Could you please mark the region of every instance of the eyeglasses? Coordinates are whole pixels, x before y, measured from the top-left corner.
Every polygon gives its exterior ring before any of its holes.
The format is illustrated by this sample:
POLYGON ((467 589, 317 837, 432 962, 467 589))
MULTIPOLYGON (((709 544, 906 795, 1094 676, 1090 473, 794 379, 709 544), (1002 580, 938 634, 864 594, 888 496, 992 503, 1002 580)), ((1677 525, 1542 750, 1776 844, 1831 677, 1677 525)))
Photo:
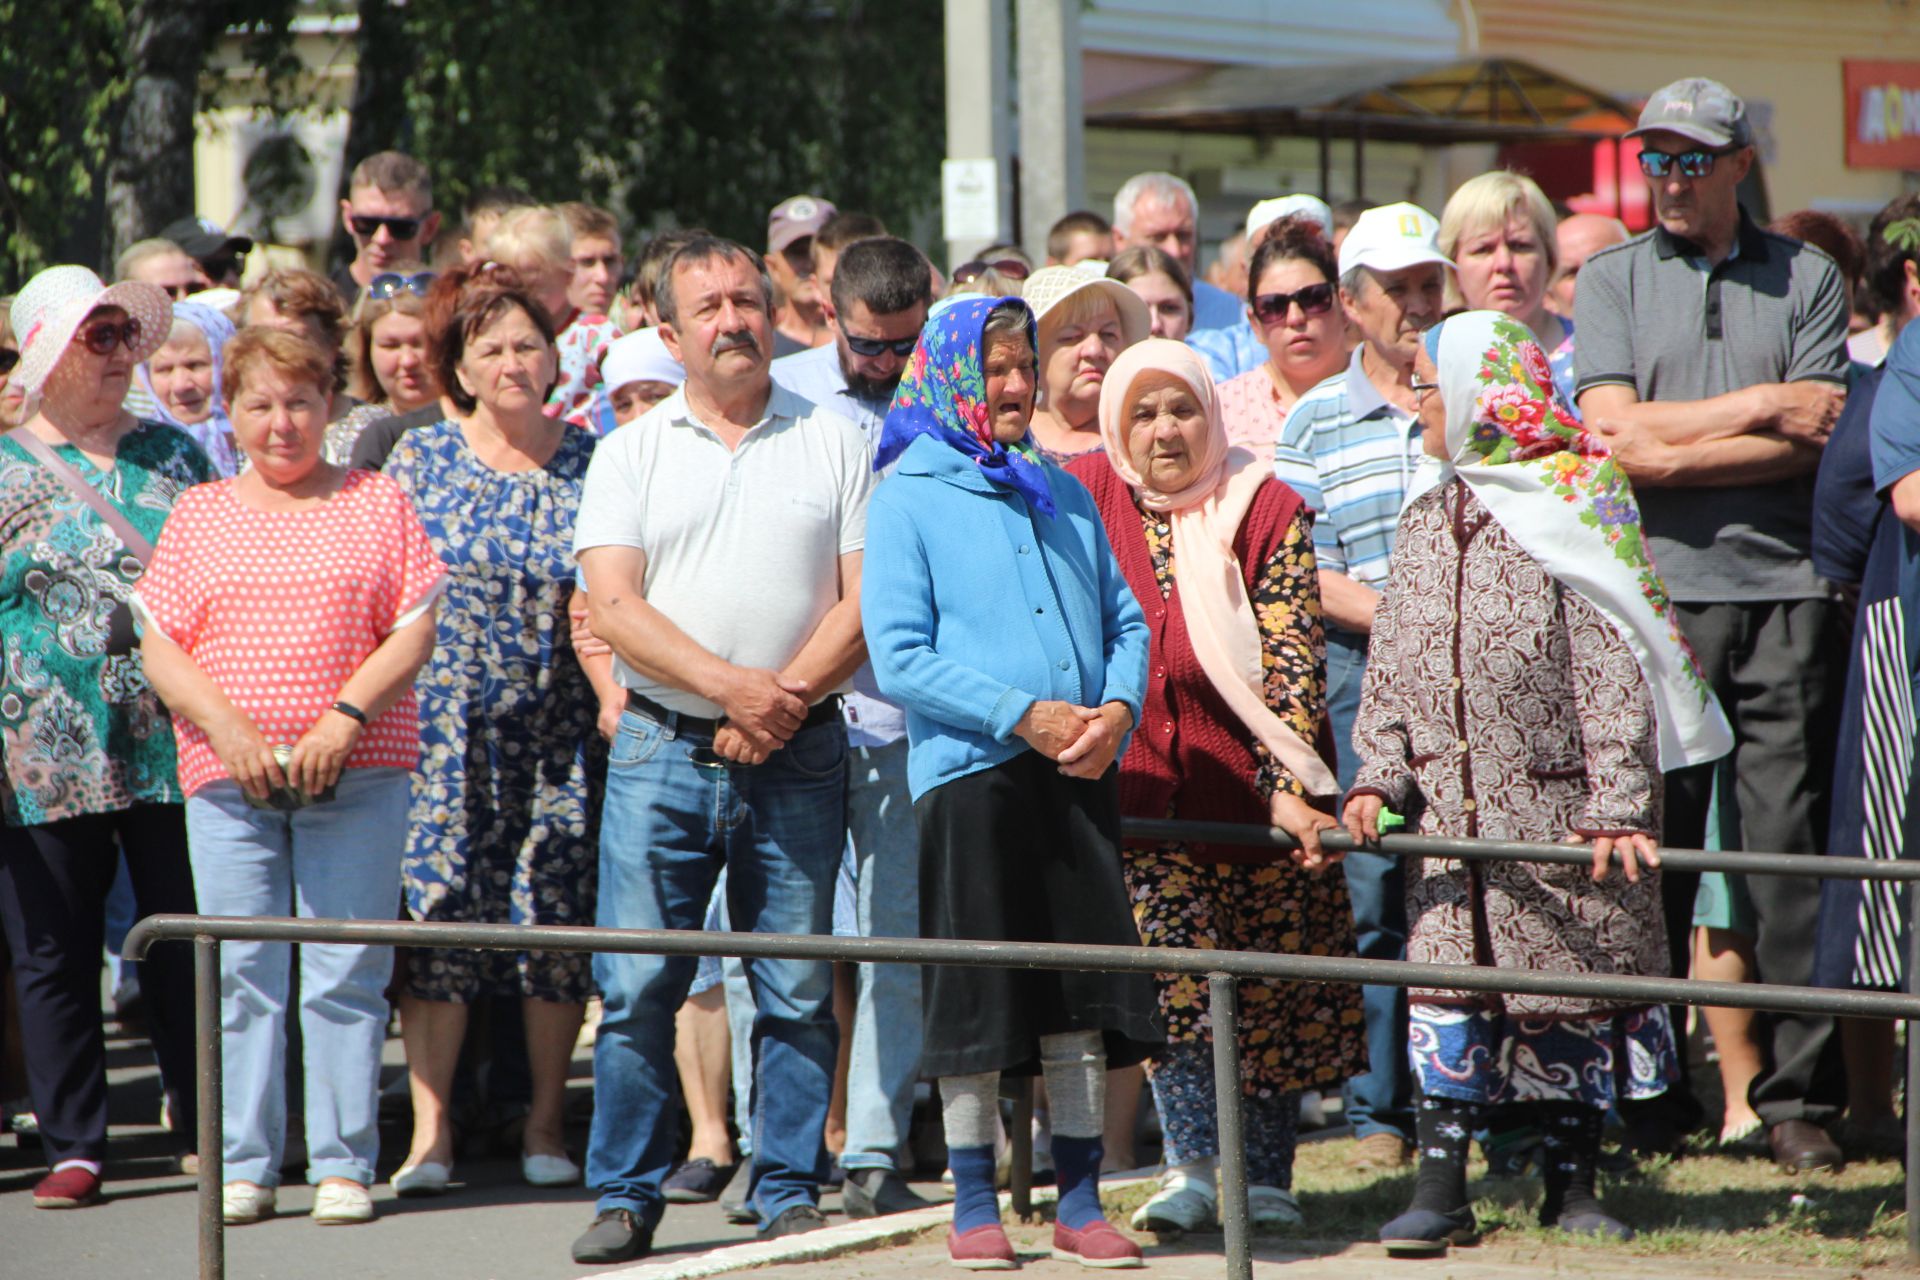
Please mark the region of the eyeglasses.
POLYGON ((1439 384, 1432 382, 1425 382, 1415 376, 1410 378, 1409 389, 1417 398, 1438 389, 1439 384))
POLYGON ((1032 272, 1027 265, 1015 259, 1001 259, 993 261, 973 260, 962 265, 953 272, 954 284, 968 284, 990 269, 1012 280, 1025 281, 1032 272))
POLYGON ((1641 151, 1638 156, 1639 164, 1645 176, 1655 179, 1665 179, 1677 162, 1681 175, 1691 179, 1705 178, 1711 174, 1718 158, 1732 154, 1740 148, 1729 148, 1715 151, 1697 149, 1677 154, 1671 154, 1655 151, 1641 151))
POLYGON ((380 301, 390 299, 403 292, 408 292, 420 297, 426 297, 437 274, 428 270, 410 275, 393 272, 385 272, 374 275, 367 288, 367 295, 373 300, 380 301))
POLYGON ((843 324, 840 330, 851 351, 863 357, 873 358, 888 352, 901 359, 910 357, 919 340, 919 335, 898 339, 883 339, 859 337, 847 332, 843 324))
POLYGON ((415 217, 389 217, 354 214, 347 219, 354 235, 364 238, 372 238, 382 226, 386 227, 392 239, 401 241, 412 240, 418 235, 423 219, 415 217))
POLYGON ((10 374, 20 361, 20 351, 10 348, 0 348, 0 375, 10 374))
POLYGON ((76 334, 75 340, 83 344, 92 353, 99 356, 108 356, 116 345, 124 343, 130 352, 140 338, 142 330, 139 320, 130 318, 122 323, 102 322, 85 327, 76 334))
POLYGON ((1272 326, 1284 321, 1293 305, 1297 303, 1304 315, 1310 317, 1325 314, 1331 310, 1334 299, 1334 287, 1328 283, 1320 283, 1289 293, 1280 292, 1260 294, 1254 298, 1252 305, 1253 312, 1263 325, 1272 326))

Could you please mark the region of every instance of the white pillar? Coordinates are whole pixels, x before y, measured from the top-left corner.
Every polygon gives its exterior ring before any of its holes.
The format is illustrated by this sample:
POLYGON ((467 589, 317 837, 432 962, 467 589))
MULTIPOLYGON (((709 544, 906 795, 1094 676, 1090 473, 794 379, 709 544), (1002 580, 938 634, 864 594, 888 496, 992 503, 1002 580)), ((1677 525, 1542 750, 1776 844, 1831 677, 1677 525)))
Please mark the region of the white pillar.
POLYGON ((1044 256, 1047 231, 1061 216, 1084 206, 1084 129, 1079 18, 1082 0, 1017 0, 1019 64, 1020 226, 1022 243, 1037 260, 1044 256))
POLYGON ((994 228, 948 239, 949 267, 963 263, 986 244, 1009 239, 1013 232, 1013 207, 1009 0, 945 0, 946 154, 948 160, 994 161, 996 218, 994 228))

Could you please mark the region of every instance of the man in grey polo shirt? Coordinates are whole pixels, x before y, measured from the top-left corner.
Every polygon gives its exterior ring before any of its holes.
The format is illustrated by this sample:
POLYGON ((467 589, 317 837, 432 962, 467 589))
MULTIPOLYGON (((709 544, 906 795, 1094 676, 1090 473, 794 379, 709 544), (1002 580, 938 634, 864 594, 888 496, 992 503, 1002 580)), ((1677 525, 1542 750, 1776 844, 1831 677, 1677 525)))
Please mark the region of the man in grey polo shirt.
MULTIPOLYGON (((1735 726, 1734 786, 1746 849, 1815 853, 1825 836, 1838 703, 1845 666, 1833 605, 1811 562, 1812 483, 1824 443, 1844 400, 1848 305, 1835 263, 1816 249, 1757 227, 1738 204, 1735 189, 1754 163, 1750 129, 1742 101, 1715 81, 1687 78, 1651 97, 1635 130, 1660 223, 1652 232, 1588 258, 1576 298, 1580 411, 1609 441, 1635 484, 1652 553, 1674 599, 1679 622, 1735 726)), ((1773 1014, 1761 1026, 1765 1067, 1749 1092, 1781 1166, 1796 1170, 1841 1167, 1841 1152, 1824 1130, 1844 1100, 1844 1082, 1831 1018, 1773 1014)), ((1801 881, 1754 875, 1744 880, 1757 916, 1757 978, 1770 983, 1806 984, 1811 976, 1819 897, 1801 881)), ((1715 765, 1669 774, 1664 841, 1676 847, 1700 847, 1715 765)), ((1696 876, 1664 874, 1669 939, 1675 971, 1685 970, 1696 876)), ((1679 1129, 1698 1117, 1674 1116, 1679 1129)))
MULTIPOLYGON (((698 929, 722 865, 733 926, 763 932, 827 934, 845 831, 846 734, 837 695, 865 655, 857 605, 866 508, 872 480, 867 442, 858 427, 771 382, 771 287, 759 257, 737 244, 701 235, 674 253, 659 295, 663 339, 688 370, 684 387, 598 447, 583 488, 574 541, 589 593, 592 631, 611 646, 628 701, 610 756, 601 838, 597 923, 605 927, 698 929)), ((644 1254, 665 1204, 661 1187, 674 1155, 674 1018, 695 976, 694 958, 602 954, 593 967, 606 1009, 595 1046, 595 1105, 586 1176, 599 1195, 594 1223, 573 1245, 576 1262, 621 1262, 644 1254)), ((816 1199, 828 1166, 822 1142, 838 1045, 827 962, 748 960, 754 1002, 751 1201, 767 1239, 823 1227, 816 1199)))

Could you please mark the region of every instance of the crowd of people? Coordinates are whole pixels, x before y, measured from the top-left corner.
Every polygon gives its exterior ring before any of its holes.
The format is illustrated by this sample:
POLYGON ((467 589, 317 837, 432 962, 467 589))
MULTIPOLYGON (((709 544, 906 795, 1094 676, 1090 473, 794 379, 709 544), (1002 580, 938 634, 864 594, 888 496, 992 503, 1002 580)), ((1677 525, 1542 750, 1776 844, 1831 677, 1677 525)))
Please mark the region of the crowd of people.
MULTIPOLYGON (((1441 209, 1262 200, 1202 278, 1193 189, 1164 172, 1128 180, 1112 212, 1063 217, 1040 255, 997 244, 944 274, 876 219, 803 194, 770 209, 764 252, 696 229, 658 232, 632 258, 606 211, 485 187, 444 234, 426 169, 393 151, 360 163, 340 212, 357 252, 330 277, 292 267, 245 273, 251 242, 192 218, 123 253, 111 284, 78 264, 41 271, 0 311, 0 910, 30 1111, 50 1165, 33 1203, 73 1209, 101 1201, 108 1119, 98 976, 108 916, 168 912, 1103 943, 1900 989, 1904 913, 1891 888, 1663 871, 1660 845, 1898 858, 1911 822, 1920 627, 1920 196, 1896 199, 1860 235, 1823 213, 1756 224, 1736 196, 1755 154, 1745 105, 1722 84, 1689 78, 1655 93, 1634 130, 1657 217, 1652 231, 1557 209, 1520 173, 1468 180, 1441 209), (1332 829, 1583 844, 1582 867, 1330 852, 1332 829), (1124 838, 1123 817, 1273 826, 1295 847, 1124 838)), ((906 1177, 916 1082, 934 1081, 954 1191, 950 1259, 975 1271, 1019 1266, 997 1211, 1003 1077, 1042 1077, 1059 1256, 1094 1267, 1141 1266, 1141 1248, 1101 1211, 1101 1171, 1131 1167, 1143 1072, 1164 1138, 1164 1168, 1135 1230, 1201 1231, 1217 1220, 1219 1143, 1207 986, 1193 977, 436 949, 280 943, 222 947, 224 1220, 272 1216, 297 1099, 316 1222, 374 1217, 382 1041, 398 1009, 413 1127, 395 1195, 454 1195, 463 1052, 486 1040, 492 1090, 521 1104, 520 1169, 532 1186, 587 1185, 597 1198, 576 1262, 639 1258, 669 1204, 715 1201, 767 1240, 820 1228, 823 1184, 857 1217, 927 1207, 906 1177), (593 1118, 582 1163, 565 1142, 567 1065, 593 1002, 593 1118)), ((1708 1118, 1687 1076, 1685 1010, 1601 1000, 1245 981, 1240 991, 1250 1209, 1256 1228, 1300 1224, 1293 1169, 1301 1116, 1341 1092, 1361 1168, 1418 1171, 1410 1204, 1379 1232, 1391 1252, 1427 1256, 1475 1238, 1467 1149, 1542 1177, 1541 1222, 1608 1239, 1632 1236, 1596 1190, 1603 1124, 1615 1116, 1636 1151, 1679 1153, 1696 1130, 1803 1172, 1901 1151, 1887 1024, 1711 1009, 1725 1111, 1708 1118)), ((140 976, 181 1164, 196 1159, 189 977, 182 949, 159 948, 140 976)))

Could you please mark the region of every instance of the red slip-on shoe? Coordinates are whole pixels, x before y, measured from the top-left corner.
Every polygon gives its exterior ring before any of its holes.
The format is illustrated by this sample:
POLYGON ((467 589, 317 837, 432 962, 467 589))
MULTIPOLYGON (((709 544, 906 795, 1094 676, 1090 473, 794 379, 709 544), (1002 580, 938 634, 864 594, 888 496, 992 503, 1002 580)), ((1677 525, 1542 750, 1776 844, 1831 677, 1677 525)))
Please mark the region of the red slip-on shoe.
POLYGON ((1001 1224, 996 1222, 975 1227, 964 1233, 950 1231, 948 1242, 950 1263, 959 1268, 979 1271, 1020 1269, 1017 1257, 1001 1224))
POLYGON ((1056 1260, 1075 1261, 1086 1267, 1108 1269, 1144 1268, 1144 1259, 1140 1247, 1121 1233, 1107 1220, 1101 1218, 1076 1231, 1056 1221, 1052 1254, 1056 1260))
POLYGON ((33 1207, 48 1209, 69 1209, 87 1207, 101 1203, 101 1177, 85 1167, 71 1166, 48 1174, 33 1187, 33 1207))

